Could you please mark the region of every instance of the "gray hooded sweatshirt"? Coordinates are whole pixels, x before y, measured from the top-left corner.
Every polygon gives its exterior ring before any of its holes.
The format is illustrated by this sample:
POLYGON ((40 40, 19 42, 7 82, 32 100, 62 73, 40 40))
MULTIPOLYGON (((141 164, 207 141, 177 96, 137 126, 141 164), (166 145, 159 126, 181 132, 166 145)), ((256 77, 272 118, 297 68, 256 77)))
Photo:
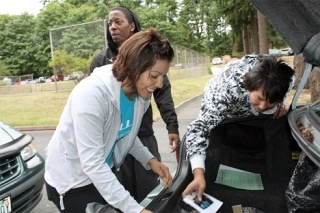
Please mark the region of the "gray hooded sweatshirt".
MULTIPOLYGON (((84 186, 93 183, 96 188, 108 203, 126 213, 135 212, 141 212, 143 207, 136 202, 118 181, 110 167, 104 162, 116 140, 117 134, 120 128, 121 119, 120 112, 120 96, 121 82, 117 81, 111 71, 113 65, 107 65, 99 68, 96 68, 92 75, 83 80, 75 87, 71 93, 61 116, 60 121, 55 132, 46 149, 46 162, 45 179, 47 183, 56 188, 60 196, 61 207, 63 207, 63 194, 73 188, 84 186)), ((131 132, 125 137, 119 140, 115 146, 113 158, 113 163, 116 168, 120 166, 125 156, 129 153, 135 157, 146 169, 150 169, 148 162, 153 156, 137 137, 138 132, 143 115, 150 104, 150 100, 145 100, 138 96, 135 102, 134 109, 134 119, 131 132)))

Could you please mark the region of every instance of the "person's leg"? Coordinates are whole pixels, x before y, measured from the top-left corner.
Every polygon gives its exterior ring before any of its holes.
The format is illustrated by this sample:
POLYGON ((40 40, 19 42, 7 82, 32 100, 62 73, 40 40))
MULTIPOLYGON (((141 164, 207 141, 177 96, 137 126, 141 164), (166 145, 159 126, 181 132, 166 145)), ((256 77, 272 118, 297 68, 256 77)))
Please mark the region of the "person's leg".
POLYGON ((94 186, 93 184, 92 184, 82 187, 72 189, 65 193, 63 197, 64 210, 61 210, 60 201, 60 196, 54 187, 53 187, 46 183, 46 185, 48 200, 52 201, 62 213, 76 213, 85 212, 88 203, 95 202, 102 204, 107 204, 106 202, 94 186))
MULTIPOLYGON (((158 175, 151 170, 147 170, 142 166, 140 162, 136 160, 129 154, 128 154, 125 159, 119 170, 112 170, 116 176, 121 184, 125 187, 136 200, 137 202, 141 202, 151 190, 155 188, 159 183, 158 175)), ((161 161, 160 154, 158 150, 158 145, 156 139, 154 135, 149 135, 151 136, 140 137, 141 141, 158 160, 161 161)))
MULTIPOLYGON (((148 194, 150 192, 157 186, 160 184, 159 178, 160 177, 151 170, 146 170, 139 162, 135 160, 135 171, 136 193, 136 197, 135 197, 138 202, 141 202, 148 194)), ((161 161, 161 157, 159 152, 158 147, 157 141, 154 135, 144 137, 140 137, 141 142, 147 147, 148 147, 149 151, 160 161, 161 161)))
POLYGON ((119 181, 130 194, 132 196, 135 198, 136 196, 136 187, 134 177, 135 170, 135 166, 134 162, 135 160, 133 156, 129 154, 125 157, 125 158, 122 165, 121 165, 119 170, 112 169, 112 170, 116 176, 119 181))

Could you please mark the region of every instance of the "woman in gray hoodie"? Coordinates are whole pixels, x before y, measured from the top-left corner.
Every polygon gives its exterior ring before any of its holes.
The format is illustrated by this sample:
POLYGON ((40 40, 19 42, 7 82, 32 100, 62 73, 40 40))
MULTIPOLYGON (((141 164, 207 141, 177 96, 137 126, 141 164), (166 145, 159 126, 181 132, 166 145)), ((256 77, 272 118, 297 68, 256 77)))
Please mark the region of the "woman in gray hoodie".
POLYGON ((92 202, 107 203, 124 212, 149 212, 135 201, 119 182, 112 170, 118 169, 129 152, 134 157, 147 169, 152 169, 163 181, 166 188, 172 184, 172 177, 167 167, 156 159, 141 142, 137 136, 143 115, 150 104, 150 98, 154 90, 163 86, 163 78, 169 70, 170 63, 174 56, 173 50, 169 42, 165 39, 155 30, 151 28, 147 30, 136 33, 121 45, 117 58, 113 64, 103 66, 95 69, 91 75, 79 83, 71 93, 63 112, 56 130, 46 150, 46 164, 45 177, 49 200, 52 200, 61 212, 85 212, 86 205, 92 202))
MULTIPOLYGON (((108 16, 107 38, 108 46, 95 56, 94 56, 90 66, 90 73, 92 73, 95 68, 108 64, 112 64, 118 53, 118 49, 125 40, 135 33, 141 31, 140 23, 137 14, 128 8, 121 6, 111 9, 108 16)), ((127 155, 120 169, 114 172, 118 179, 123 185, 138 202, 141 202, 155 187, 159 185, 159 181, 157 175, 150 171, 144 169, 138 161, 134 159, 131 155, 127 155)), ((177 144, 180 142, 178 121, 171 92, 171 85, 168 76, 165 75, 163 81, 163 87, 156 89, 153 93, 153 97, 161 116, 162 120, 165 122, 168 133, 169 144, 172 152, 176 151, 177 144)), ((153 116, 151 103, 143 117, 141 125, 138 134, 140 140, 159 161, 161 161, 161 157, 159 152, 157 140, 154 134, 153 125, 153 116)))

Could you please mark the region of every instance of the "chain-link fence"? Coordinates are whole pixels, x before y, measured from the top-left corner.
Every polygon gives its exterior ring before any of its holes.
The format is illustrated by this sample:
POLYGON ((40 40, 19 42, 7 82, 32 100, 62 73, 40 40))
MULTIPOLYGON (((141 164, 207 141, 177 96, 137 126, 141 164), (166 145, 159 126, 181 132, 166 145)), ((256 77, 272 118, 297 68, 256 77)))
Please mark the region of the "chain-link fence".
MULTIPOLYGON (((97 21, 89 22, 62 27, 53 29, 50 30, 50 41, 52 57, 60 57, 59 52, 64 52, 67 56, 78 60, 70 61, 75 64, 69 64, 72 70, 77 64, 76 62, 88 60, 91 60, 92 56, 97 53, 106 46, 106 23, 102 19, 97 21)), ((88 62, 86 67, 81 67, 83 72, 87 72, 88 66, 88 62)), ((67 72, 70 70, 65 70, 63 71, 67 72)))
POLYGON ((29 88, 29 85, 33 83, 34 79, 33 78, 33 74, 27 74, 29 75, 15 76, 0 76, 0 95, 7 95, 25 93, 29 93, 33 92, 31 88, 29 88))
MULTIPOLYGON (((106 22, 102 20, 95 21, 72 25, 67 26, 53 29, 50 29, 50 41, 52 58, 54 59, 55 63, 53 67, 54 74, 55 86, 56 91, 61 91, 61 83, 57 83, 58 78, 60 80, 71 79, 73 73, 81 73, 83 74, 88 73, 90 64, 92 57, 103 49, 106 45, 106 22), (63 76, 66 78, 59 78, 59 76, 63 76)), ((76 79, 75 83, 77 83, 79 79, 76 79)))
MULTIPOLYGON (((57 59, 55 63, 54 76, 55 82, 47 83, 51 81, 42 82, 32 81, 29 86, 24 85, 26 93, 53 90, 59 91, 66 90, 72 90, 78 81, 66 81, 67 79, 71 79, 72 73, 88 73, 90 64, 92 57, 102 50, 107 45, 106 38, 106 32, 107 22, 104 20, 99 20, 97 21, 89 22, 52 29, 50 31, 50 37, 51 53, 53 58, 57 59), (58 76, 64 76, 64 81, 56 81, 59 80, 63 80, 58 76), (32 85, 31 84, 38 84, 38 86, 32 85)), ((168 74, 171 80, 199 77, 200 76, 208 75, 210 71, 209 67, 210 63, 210 59, 209 57, 189 49, 173 45, 175 56, 168 74)), ((0 95, 5 94, 13 94, 13 89, 10 90, 7 85, 0 85, 0 95)))
POLYGON ((197 77, 208 75, 210 71, 209 64, 210 66, 210 59, 209 57, 192 50, 182 47, 173 45, 174 53, 175 53, 175 57, 173 61, 172 66, 168 74, 170 79, 172 80, 197 77))
POLYGON ((29 75, 13 76, 0 76, 0 86, 19 85, 28 84, 28 83, 33 81, 33 74, 27 74, 29 75))

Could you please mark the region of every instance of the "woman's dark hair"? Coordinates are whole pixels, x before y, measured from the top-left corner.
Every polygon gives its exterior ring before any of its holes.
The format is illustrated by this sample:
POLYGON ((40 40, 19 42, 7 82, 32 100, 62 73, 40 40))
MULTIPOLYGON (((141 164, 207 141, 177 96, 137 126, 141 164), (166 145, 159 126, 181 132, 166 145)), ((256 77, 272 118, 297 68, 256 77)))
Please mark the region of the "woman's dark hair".
POLYGON ((294 70, 291 67, 281 60, 278 60, 274 57, 270 56, 266 56, 261 58, 257 64, 253 66, 251 70, 245 74, 244 79, 244 83, 246 87, 250 92, 256 90, 260 89, 262 88, 269 103, 273 103, 282 102, 285 97, 286 93, 288 92, 291 81, 294 74, 294 70))
POLYGON ((114 61, 112 70, 114 75, 118 81, 122 81, 128 77, 128 84, 134 85, 142 73, 146 71, 153 66, 154 66, 157 60, 163 60, 169 63, 173 60, 174 52, 168 40, 163 37, 158 31, 152 28, 149 28, 145 31, 141 31, 134 34, 128 39, 120 46, 118 55, 116 60, 114 61))

